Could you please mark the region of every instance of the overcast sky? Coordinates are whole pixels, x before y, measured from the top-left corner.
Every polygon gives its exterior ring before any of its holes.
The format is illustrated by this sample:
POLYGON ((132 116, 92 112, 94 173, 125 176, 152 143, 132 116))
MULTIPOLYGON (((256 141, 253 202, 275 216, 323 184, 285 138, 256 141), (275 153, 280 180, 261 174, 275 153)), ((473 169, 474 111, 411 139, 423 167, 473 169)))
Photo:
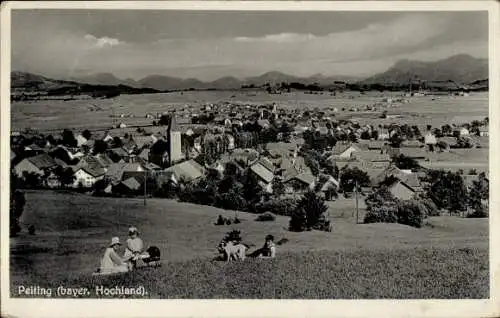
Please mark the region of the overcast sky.
POLYGON ((147 75, 156 74, 210 80, 230 75, 242 78, 257 75, 274 70, 300 76, 309 76, 313 74, 367 76, 385 70, 400 59, 436 60, 463 53, 478 57, 488 57, 488 12, 303 12, 184 11, 47 10, 12 10, 12 69, 62 78, 109 71, 119 77, 139 79, 147 75))

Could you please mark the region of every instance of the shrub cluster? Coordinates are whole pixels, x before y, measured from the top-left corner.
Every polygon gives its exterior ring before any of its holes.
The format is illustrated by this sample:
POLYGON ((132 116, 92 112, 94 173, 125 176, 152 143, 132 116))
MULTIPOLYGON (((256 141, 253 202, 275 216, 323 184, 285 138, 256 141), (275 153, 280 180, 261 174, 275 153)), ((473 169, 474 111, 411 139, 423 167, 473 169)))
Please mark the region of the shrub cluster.
POLYGON ((261 222, 268 221, 275 221, 276 217, 275 214, 274 214, 270 212, 265 212, 262 214, 258 215, 258 217, 254 220, 259 221, 263 221, 261 222))

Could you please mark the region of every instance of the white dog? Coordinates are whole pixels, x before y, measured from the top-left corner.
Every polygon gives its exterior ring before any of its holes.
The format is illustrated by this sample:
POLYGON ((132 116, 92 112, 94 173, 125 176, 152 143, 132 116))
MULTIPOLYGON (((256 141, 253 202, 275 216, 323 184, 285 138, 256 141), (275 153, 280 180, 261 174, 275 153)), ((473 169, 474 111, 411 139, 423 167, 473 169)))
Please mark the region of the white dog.
POLYGON ((245 260, 246 256, 246 251, 248 247, 245 245, 241 243, 235 244, 232 242, 228 242, 222 241, 219 245, 218 249, 220 253, 224 254, 225 259, 228 263, 229 262, 233 259, 234 260, 245 260))

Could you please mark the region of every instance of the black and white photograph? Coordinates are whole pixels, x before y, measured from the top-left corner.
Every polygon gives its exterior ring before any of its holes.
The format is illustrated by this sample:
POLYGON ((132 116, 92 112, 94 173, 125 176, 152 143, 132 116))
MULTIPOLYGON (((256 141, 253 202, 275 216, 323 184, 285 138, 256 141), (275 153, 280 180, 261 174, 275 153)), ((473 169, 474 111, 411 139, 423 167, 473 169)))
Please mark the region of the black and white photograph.
POLYGON ((158 8, 84 8, 10 8, 10 53, 9 86, 1 114, 8 112, 9 135, 2 135, 2 191, 9 192, 9 220, 3 209, 4 248, 8 250, 7 297, 14 299, 267 299, 276 300, 491 299, 490 248, 490 165, 490 115, 491 12, 487 6, 473 10, 454 10, 451 5, 440 10, 343 10, 332 2, 330 10, 287 9, 246 10, 243 2, 239 9, 212 9, 196 2, 181 9, 158 8))

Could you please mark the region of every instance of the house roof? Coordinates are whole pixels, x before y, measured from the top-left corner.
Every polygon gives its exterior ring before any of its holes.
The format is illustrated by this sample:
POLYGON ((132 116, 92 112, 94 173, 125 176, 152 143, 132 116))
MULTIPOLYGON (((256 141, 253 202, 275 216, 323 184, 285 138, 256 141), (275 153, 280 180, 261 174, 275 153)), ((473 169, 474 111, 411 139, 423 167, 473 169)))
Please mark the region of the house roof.
POLYGON ((105 172, 104 168, 92 165, 88 165, 90 166, 81 166, 77 171, 81 169, 90 175, 94 177, 98 177, 104 175, 105 173, 105 172))
POLYGON ((442 137, 437 140, 440 142, 444 142, 449 145, 456 145, 458 142, 456 138, 454 137, 442 137))
POLYGON ((134 136, 133 139, 138 148, 142 148, 145 146, 149 146, 153 144, 154 142, 153 138, 150 136, 134 136))
POLYGON ((141 184, 133 177, 131 177, 123 181, 122 182, 123 185, 132 190, 138 190, 141 186, 141 184))
POLYGON ((102 165, 100 166, 106 167, 113 163, 113 162, 109 157, 107 154, 104 154, 100 153, 102 154, 97 154, 95 157, 100 164, 102 165))
POLYGON ((267 182, 270 183, 274 177, 274 176, 273 172, 268 169, 259 162, 255 162, 250 168, 254 173, 267 182))
POLYGON ((400 148, 400 153, 407 157, 412 158, 426 158, 429 156, 426 150, 422 148, 400 148))
POLYGON ((358 151, 354 153, 354 156, 358 159, 363 161, 374 162, 390 162, 391 160, 390 156, 387 154, 382 154, 372 151, 358 151))
POLYGON ((301 173, 290 179, 287 181, 292 180, 297 180, 305 184, 310 185, 315 181, 315 176, 309 173, 301 173))
POLYGON ((138 171, 139 168, 144 168, 138 163, 114 163, 110 165, 109 165, 105 174, 107 176, 113 180, 122 180, 123 173, 126 171, 138 171))
POLYGON ((45 153, 32 157, 27 158, 27 160, 40 169, 45 169, 55 167, 57 164, 55 160, 47 154, 45 153))
POLYGON ((166 169, 166 171, 174 172, 174 175, 178 180, 182 178, 188 181, 191 181, 199 178, 204 175, 205 169, 199 164, 195 161, 191 159, 192 160, 185 161, 181 163, 174 165, 166 169))
POLYGON ((267 169, 272 172, 274 172, 275 168, 273 163, 267 158, 266 157, 262 157, 258 160, 258 164, 259 163, 265 167, 267 169))
POLYGON ((423 144, 417 140, 406 140, 401 143, 401 147, 414 147, 419 148, 424 146, 424 144, 423 144))
POLYGON ((133 178, 141 184, 144 183, 145 172, 133 171, 124 171, 122 175, 121 181, 126 180, 130 178, 133 178))
POLYGON ((350 143, 346 144, 337 143, 334 147, 332 152, 333 152, 334 155, 339 155, 343 153, 350 148, 353 147, 357 150, 359 150, 359 148, 350 143))
POLYGON ((116 154, 117 156, 122 157, 128 156, 127 150, 126 152, 123 148, 119 147, 121 148, 114 148, 110 150, 112 152, 116 154))

